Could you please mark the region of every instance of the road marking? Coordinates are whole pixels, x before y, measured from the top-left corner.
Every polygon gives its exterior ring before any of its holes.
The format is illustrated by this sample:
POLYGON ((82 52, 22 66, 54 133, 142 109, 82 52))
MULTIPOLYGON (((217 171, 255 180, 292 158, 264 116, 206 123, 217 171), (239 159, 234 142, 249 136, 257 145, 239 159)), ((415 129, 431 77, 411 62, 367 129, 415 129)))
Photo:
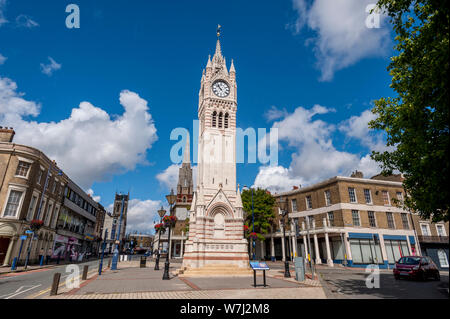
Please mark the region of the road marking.
POLYGON ((2 299, 10 299, 16 296, 26 292, 34 289, 42 285, 40 283, 39 285, 31 286, 22 286, 18 288, 15 292, 1 296, 0 297, 2 299), (26 288, 29 287, 28 289, 24 290, 22 289, 25 288, 26 288), (2 298, 5 297, 7 298, 2 298))
MULTIPOLYGON (((51 287, 48 288, 43 290, 42 290, 36 294, 32 296, 31 296, 28 298, 34 299, 50 291, 51 289, 51 287)), ((94 269, 88 272, 88 276, 93 273, 97 273, 99 271, 94 269)), ((67 281, 63 281, 59 283, 58 289, 67 283, 65 282, 67 281)), ((61 276, 61 279, 70 276, 68 275, 64 275, 66 276, 61 276)), ((81 279, 82 275, 81 273, 78 277, 78 279, 81 279)))

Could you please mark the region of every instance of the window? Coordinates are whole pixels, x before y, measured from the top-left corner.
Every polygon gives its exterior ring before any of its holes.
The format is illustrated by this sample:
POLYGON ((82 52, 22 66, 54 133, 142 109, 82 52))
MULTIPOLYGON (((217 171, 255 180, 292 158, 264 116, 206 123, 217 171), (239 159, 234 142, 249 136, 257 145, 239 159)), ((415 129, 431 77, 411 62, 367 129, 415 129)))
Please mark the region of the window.
POLYGON ((390 212, 386 212, 387 221, 388 223, 388 227, 392 229, 395 229, 394 219, 393 218, 393 214, 390 212))
POLYGON ((326 206, 330 206, 332 204, 331 199, 331 194, 330 190, 326 190, 325 192, 325 196, 326 206))
POLYGON ((383 263, 383 259, 381 254, 381 250, 379 244, 374 242, 374 240, 370 239, 349 239, 350 246, 353 260, 353 263, 358 264, 376 264, 383 263))
POLYGON ((447 255, 443 249, 438 249, 437 253, 438 255, 439 262, 442 268, 448 268, 449 266, 447 255))
POLYGON ((368 211, 368 216, 370 227, 377 227, 376 224, 375 212, 371 211, 368 211))
POLYGON ((420 224, 423 237, 424 236, 430 236, 430 229, 428 224, 420 224))
POLYGON ((328 219, 330 227, 333 227, 334 225, 334 212, 328 212, 328 219))
POLYGON ((348 189, 350 202, 352 203, 356 203, 357 201, 356 197, 355 190, 356 189, 352 188, 349 187, 348 189))
POLYGON ((23 161, 19 161, 15 175, 18 176, 25 177, 25 179, 28 175, 28 174, 31 164, 23 161))
POLYGON ((309 224, 309 228, 314 228, 315 224, 314 217, 312 216, 307 216, 307 217, 309 224))
POLYGON ((406 213, 401 213, 401 217, 402 223, 404 229, 409 229, 409 225, 408 218, 406 213))
POLYGON ((384 203, 384 205, 390 205, 390 202, 389 195, 388 191, 382 191, 382 195, 384 203))
POLYGON ((369 189, 364 189, 364 193, 366 204, 371 204, 372 202, 371 193, 369 189))
POLYGON ((402 192, 398 192, 396 193, 397 197, 397 201, 398 200, 401 202, 403 202, 403 193, 402 192))
POLYGON ((224 127, 222 126, 223 120, 223 115, 221 111, 219 114, 218 127, 220 128, 224 127))
POLYGON ((35 208, 35 206, 37 202, 37 196, 35 195, 33 195, 30 201, 30 203, 28 211, 26 218, 27 221, 31 221, 33 219, 35 208))
POLYGON ((446 234, 445 230, 444 225, 437 224, 436 227, 436 228, 438 235, 439 236, 443 237, 447 235, 446 234))
POLYGON ((41 182, 42 176, 44 171, 40 169, 39 170, 36 181, 37 184, 41 184, 41 182))
POLYGON ((292 208, 292 212, 296 212, 297 210, 297 203, 296 199, 292 199, 291 202, 292 208))
POLYGON ((397 261, 404 256, 408 256, 409 254, 407 243, 405 240, 386 240, 385 238, 384 242, 389 264, 393 264, 397 261))
POLYGON ((52 220, 51 227, 54 228, 55 228, 58 217, 59 209, 60 208, 56 206, 55 209, 54 214, 52 220))
POLYGON ((11 190, 9 196, 7 204, 4 212, 4 216, 7 217, 15 217, 17 214, 20 203, 23 193, 23 192, 15 190, 11 190))
POLYGON ((56 192, 57 182, 58 181, 54 180, 52 192, 53 193, 55 194, 56 192))
POLYGON ((224 127, 226 130, 229 126, 229 114, 227 113, 226 112, 225 117, 224 127))
POLYGON ((306 206, 308 210, 311 210, 312 208, 312 200, 311 196, 306 196, 306 206))
POLYGON ((217 116, 217 112, 215 110, 212 115, 212 127, 216 127, 217 116))
POLYGON ((53 203, 49 203, 47 210, 47 212, 45 218, 45 223, 44 221, 45 226, 49 226, 52 212, 53 207, 53 203))
POLYGON ((359 211, 355 210, 352 210, 352 218, 354 226, 360 226, 360 220, 359 211))

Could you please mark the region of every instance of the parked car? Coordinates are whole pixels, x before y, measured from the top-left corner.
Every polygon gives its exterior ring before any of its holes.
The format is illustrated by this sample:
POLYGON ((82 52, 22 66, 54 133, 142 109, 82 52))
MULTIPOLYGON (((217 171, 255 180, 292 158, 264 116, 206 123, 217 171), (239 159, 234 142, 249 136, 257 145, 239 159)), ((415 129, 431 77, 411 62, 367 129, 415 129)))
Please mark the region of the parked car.
POLYGON ((431 277, 436 280, 440 280, 440 274, 438 268, 435 264, 429 257, 419 256, 404 256, 397 261, 393 270, 393 272, 395 279, 406 278, 410 278, 422 280, 424 281, 431 277))

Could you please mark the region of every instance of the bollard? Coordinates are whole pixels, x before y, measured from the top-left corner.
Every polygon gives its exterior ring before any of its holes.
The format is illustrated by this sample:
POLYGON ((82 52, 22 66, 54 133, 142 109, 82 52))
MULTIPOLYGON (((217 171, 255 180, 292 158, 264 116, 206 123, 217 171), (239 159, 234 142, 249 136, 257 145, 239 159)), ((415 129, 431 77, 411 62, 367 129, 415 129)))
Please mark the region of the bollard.
POLYGON ((112 262, 111 257, 108 262, 108 268, 111 268, 111 260, 112 262))
POLYGON ((144 256, 142 256, 140 260, 140 268, 146 268, 146 257, 144 256))
POLYGON ((86 280, 87 278, 88 270, 89 266, 87 264, 83 269, 82 280, 86 280))
POLYGON ((55 273, 53 279, 52 287, 50 292, 50 296, 56 296, 58 293, 58 289, 60 281, 61 275, 61 273, 55 273))

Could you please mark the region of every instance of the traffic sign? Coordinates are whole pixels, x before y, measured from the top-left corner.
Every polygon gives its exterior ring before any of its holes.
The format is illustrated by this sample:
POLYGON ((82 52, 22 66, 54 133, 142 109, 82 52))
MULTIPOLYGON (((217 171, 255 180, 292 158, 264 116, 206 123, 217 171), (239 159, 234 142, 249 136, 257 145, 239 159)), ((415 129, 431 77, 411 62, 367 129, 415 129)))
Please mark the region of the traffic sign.
POLYGON ((33 234, 33 231, 29 230, 26 230, 25 233, 28 234, 33 234))
POLYGON ((26 240, 27 238, 27 236, 25 235, 23 235, 21 236, 20 237, 21 240, 26 240))

